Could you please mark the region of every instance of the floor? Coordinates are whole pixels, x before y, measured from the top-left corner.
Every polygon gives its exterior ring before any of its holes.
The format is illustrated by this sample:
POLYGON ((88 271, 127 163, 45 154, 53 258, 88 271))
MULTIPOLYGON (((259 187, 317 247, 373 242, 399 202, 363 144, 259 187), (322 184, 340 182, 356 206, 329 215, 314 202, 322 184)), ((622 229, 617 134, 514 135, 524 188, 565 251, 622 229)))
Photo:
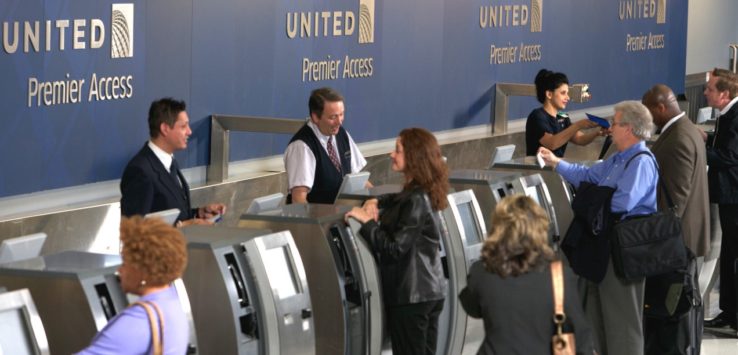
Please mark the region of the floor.
MULTIPOLYGON (((724 328, 722 329, 705 329, 702 342, 701 355, 734 355, 738 354, 738 337, 736 337, 736 332, 731 330, 730 328, 724 328)), ((710 294, 710 302, 706 304, 705 314, 707 319, 710 319, 719 314, 718 301, 718 292, 714 289, 710 294)))

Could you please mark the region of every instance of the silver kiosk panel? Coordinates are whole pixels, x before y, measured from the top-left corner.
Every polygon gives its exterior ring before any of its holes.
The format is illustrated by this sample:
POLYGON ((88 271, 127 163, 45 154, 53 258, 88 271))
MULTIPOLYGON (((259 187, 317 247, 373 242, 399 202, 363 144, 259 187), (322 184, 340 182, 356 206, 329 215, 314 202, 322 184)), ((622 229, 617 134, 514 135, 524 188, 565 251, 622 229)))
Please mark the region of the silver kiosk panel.
POLYGON ((287 354, 316 355, 314 328, 308 285, 303 263, 289 230, 276 233, 265 230, 203 226, 191 226, 182 229, 188 243, 188 266, 182 278, 189 291, 195 322, 199 330, 198 336, 201 353, 206 354, 272 355, 287 354))
POLYGON ((9 292, 4 292, 0 287, 0 354, 27 355, 49 355, 49 350, 48 343, 44 328, 30 293, 27 289, 21 289, 9 292))
POLYGON ((491 214, 499 200, 516 192, 523 193, 523 191, 515 191, 521 187, 513 186, 513 182, 518 180, 523 175, 518 172, 505 172, 486 170, 480 170, 466 169, 451 171, 449 178, 450 185, 455 191, 472 190, 481 209, 484 220, 485 226, 489 226, 490 222, 491 214))
POLYGON ((32 295, 46 332, 50 352, 54 354, 71 354, 88 346, 95 334, 105 326, 109 320, 128 305, 128 301, 121 289, 115 272, 121 263, 120 257, 116 255, 97 254, 75 251, 67 251, 5 264, 0 267, 0 284, 11 290, 27 288, 32 295))
MULTIPOLYGON (((574 193, 573 189, 561 176, 549 167, 541 168, 538 164, 535 156, 528 156, 497 163, 490 170, 497 171, 519 172, 525 175, 536 174, 540 174, 547 187, 555 212, 555 220, 560 232, 565 233, 568 229, 570 224, 573 219, 573 212, 571 208, 571 203, 574 193)), ((573 162, 587 166, 592 165, 598 161, 574 161, 567 159, 567 161, 573 162)))
MULTIPOLYGON (((446 244, 446 258, 449 274, 456 277, 449 277, 449 293, 444 306, 444 312, 448 309, 450 314, 444 319, 448 319, 453 327, 448 340, 439 340, 439 344, 446 343, 447 354, 476 354, 484 338, 484 326, 482 320, 469 317, 461 306, 457 296, 466 285, 466 276, 472 263, 480 259, 482 246, 487 234, 484 219, 479 205, 472 190, 459 191, 448 195, 449 206, 442 213, 448 236, 446 244)), ((443 328, 439 325, 439 335, 443 328)))
POLYGON ((280 209, 259 214, 243 214, 238 227, 291 231, 296 245, 304 264, 310 289, 314 315, 316 342, 316 354, 379 354, 382 336, 382 308, 377 267, 370 250, 361 237, 357 239, 344 221, 344 215, 352 207, 348 206, 313 204, 294 204, 285 206, 280 209))

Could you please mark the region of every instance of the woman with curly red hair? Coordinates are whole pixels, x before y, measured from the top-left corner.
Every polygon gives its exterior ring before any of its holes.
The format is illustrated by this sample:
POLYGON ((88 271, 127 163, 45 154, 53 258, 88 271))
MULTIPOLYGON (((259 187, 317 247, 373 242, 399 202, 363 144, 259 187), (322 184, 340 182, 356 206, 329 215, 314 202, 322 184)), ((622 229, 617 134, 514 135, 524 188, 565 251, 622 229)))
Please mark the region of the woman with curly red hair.
POLYGON ((84 355, 99 354, 186 354, 189 334, 189 324, 176 291, 171 283, 181 276, 187 266, 187 253, 186 242, 181 232, 159 219, 144 219, 139 216, 130 218, 122 218, 120 229, 121 255, 124 263, 118 269, 122 291, 140 296, 138 301, 114 317, 95 337, 90 346, 78 353, 84 355), (155 351, 157 341, 161 346, 161 352, 155 351))

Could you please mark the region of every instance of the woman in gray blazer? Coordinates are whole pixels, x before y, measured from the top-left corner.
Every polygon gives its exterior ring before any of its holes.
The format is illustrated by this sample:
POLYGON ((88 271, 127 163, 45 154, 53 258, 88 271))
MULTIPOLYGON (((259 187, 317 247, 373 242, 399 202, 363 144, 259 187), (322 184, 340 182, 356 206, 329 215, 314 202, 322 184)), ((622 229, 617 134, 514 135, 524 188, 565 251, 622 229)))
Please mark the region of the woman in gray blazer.
MULTIPOLYGON (((515 195, 503 199, 497 206, 493 214, 490 234, 483 246, 482 259, 473 264, 468 275, 467 286, 459 296, 464 308, 470 316, 484 319, 485 338, 477 354, 551 354, 551 338, 555 332, 553 291, 549 265, 555 256, 548 244, 548 218, 544 210, 532 199, 523 195, 515 195)), ((570 269, 564 266, 564 309, 567 319, 565 330, 574 328, 577 353, 594 354, 594 348, 591 336, 591 329, 584 317, 576 290, 576 277, 570 269)))

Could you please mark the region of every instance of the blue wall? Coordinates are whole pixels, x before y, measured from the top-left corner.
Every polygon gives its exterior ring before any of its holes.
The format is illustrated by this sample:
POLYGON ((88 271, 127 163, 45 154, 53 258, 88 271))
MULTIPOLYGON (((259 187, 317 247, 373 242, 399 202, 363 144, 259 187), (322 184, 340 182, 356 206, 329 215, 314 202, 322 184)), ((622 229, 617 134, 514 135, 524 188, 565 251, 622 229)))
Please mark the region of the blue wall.
MULTIPOLYGON (((151 101, 164 95, 186 100, 194 133, 187 151, 176 154, 185 167, 206 165, 209 158, 209 115, 214 113, 299 118, 307 117, 306 99, 313 88, 330 85, 345 94, 347 107, 346 125, 358 143, 393 137, 405 126, 422 126, 435 131, 489 123, 493 85, 497 82, 531 82, 541 67, 566 72, 572 82, 589 82, 594 99, 585 104, 570 104, 569 110, 610 104, 625 99, 637 99, 651 85, 660 81, 682 91, 685 71, 687 0, 634 0, 465 0, 445 1, 437 0, 373 1, 373 27, 361 20, 360 0, 170 0, 118 2, 94 0, 5 0, 0 5, 3 45, 0 55, 0 168, 0 197, 115 179, 119 178, 127 160, 140 148, 148 137, 146 114, 151 101), (120 27, 114 28, 111 13, 116 4, 133 4, 132 18, 127 17, 133 40, 132 57, 112 58, 113 33, 121 35, 120 27), (30 93, 32 81, 65 83, 68 91, 72 80, 84 80, 79 101, 63 103, 62 97, 30 93), (133 90, 129 97, 103 100, 105 93, 89 98, 93 73, 97 79, 123 77, 133 90), (312 61, 340 60, 337 79, 309 80, 302 71, 304 60, 312 61), (342 75, 346 59, 371 59, 371 74, 352 78, 342 75), (300 37, 300 24, 293 39, 288 36, 293 14, 311 17, 310 37, 300 37), (490 63, 491 47, 517 47, 514 63, 490 63), (664 40, 653 48, 627 47, 627 37, 653 35, 664 40), (39 48, 24 51, 26 23, 37 37, 39 48), (498 20, 497 27, 481 28, 480 12, 489 16, 490 6, 498 20), (360 28, 372 27, 373 43, 359 43, 360 28), (534 48, 532 61, 520 61, 520 44, 534 48), (540 32, 533 25, 535 2, 542 4, 540 32), (86 20, 75 39, 75 20, 86 20), (619 10, 630 7, 634 10, 621 19, 619 10), (314 32, 315 12, 319 18, 318 36, 314 32), (11 46, 17 33, 17 49, 11 46), (656 15, 665 10, 661 22, 656 15), (340 24, 333 26, 338 12, 340 24)), ((239 160, 281 154, 289 137, 240 133, 232 135, 232 160, 239 160)), ((528 97, 511 101, 511 117, 524 117, 537 103, 528 97)))

